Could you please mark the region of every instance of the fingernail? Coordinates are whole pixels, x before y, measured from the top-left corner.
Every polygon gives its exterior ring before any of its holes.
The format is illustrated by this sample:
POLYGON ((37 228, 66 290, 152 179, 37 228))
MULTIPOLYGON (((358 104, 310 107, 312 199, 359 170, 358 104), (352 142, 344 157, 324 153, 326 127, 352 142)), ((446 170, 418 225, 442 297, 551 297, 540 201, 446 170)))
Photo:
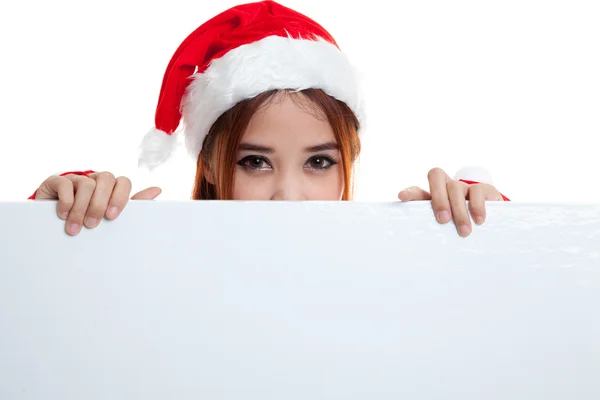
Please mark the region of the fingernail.
POLYGON ((97 226, 99 221, 98 219, 94 218, 87 218, 86 221, 86 226, 92 228, 97 226))
POLYGON ((481 216, 478 216, 474 218, 475 222, 479 225, 483 224, 484 220, 485 219, 481 216))
POLYGON ((465 225, 460 226, 459 230, 461 235, 464 236, 466 236, 470 234, 470 230, 469 226, 465 224, 465 225))
POLYGON ((113 207, 110 207, 107 213, 107 218, 112 219, 117 217, 118 211, 118 210, 116 206, 111 206, 113 207))
POLYGON ((61 219, 66 219, 68 216, 68 212, 66 211, 62 212, 61 213, 60 211, 59 216, 61 219))
POLYGON ((450 214, 449 212, 444 210, 438 213, 438 221, 441 223, 446 223, 450 221, 450 214))
POLYGON ((67 226, 67 232, 72 235, 74 235, 78 234, 82 226, 76 223, 72 223, 67 226))

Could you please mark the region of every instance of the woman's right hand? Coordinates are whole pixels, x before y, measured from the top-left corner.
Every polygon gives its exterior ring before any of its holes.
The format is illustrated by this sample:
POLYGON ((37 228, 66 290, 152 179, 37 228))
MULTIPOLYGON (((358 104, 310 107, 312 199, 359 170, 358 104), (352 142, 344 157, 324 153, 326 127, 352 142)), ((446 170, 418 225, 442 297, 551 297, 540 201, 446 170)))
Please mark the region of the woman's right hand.
MULTIPOLYGON (((61 176, 51 176, 42 183, 35 193, 35 200, 58 200, 57 212, 59 217, 66 221, 66 232, 74 236, 78 234, 83 226, 91 229, 97 227, 104 216, 109 220, 117 218, 127 204, 132 187, 131 182, 127 177, 116 177, 110 172, 96 172, 86 176, 73 174, 61 176)), ((134 200, 153 200, 161 193, 161 189, 157 187, 150 187, 137 193, 130 198, 134 200)))

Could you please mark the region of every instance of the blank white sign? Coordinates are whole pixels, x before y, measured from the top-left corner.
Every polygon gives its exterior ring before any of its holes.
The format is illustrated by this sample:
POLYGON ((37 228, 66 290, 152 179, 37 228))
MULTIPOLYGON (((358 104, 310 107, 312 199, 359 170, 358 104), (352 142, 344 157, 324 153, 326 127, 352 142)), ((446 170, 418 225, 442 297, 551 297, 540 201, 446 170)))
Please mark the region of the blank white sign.
POLYGON ((52 202, 0 203, 0 399, 153 399, 458 399, 596 400, 600 398, 600 205, 488 203, 488 220, 467 238, 460 238, 452 224, 440 225, 435 221, 429 203, 133 202, 119 219, 71 238, 65 234, 52 202))

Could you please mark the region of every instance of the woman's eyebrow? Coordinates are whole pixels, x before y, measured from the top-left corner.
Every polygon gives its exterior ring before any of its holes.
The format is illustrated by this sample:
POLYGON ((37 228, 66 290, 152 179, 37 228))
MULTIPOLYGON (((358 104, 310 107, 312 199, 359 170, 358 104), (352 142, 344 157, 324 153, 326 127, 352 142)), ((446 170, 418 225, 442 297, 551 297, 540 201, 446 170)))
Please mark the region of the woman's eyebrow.
POLYGON ((243 142, 239 144, 238 149, 240 151, 254 151, 264 153, 272 153, 275 151, 271 148, 260 145, 246 142, 243 142))
POLYGON ((321 144, 314 146, 308 147, 304 150, 307 152, 316 152, 330 150, 338 150, 339 148, 338 144, 335 142, 329 142, 321 144))

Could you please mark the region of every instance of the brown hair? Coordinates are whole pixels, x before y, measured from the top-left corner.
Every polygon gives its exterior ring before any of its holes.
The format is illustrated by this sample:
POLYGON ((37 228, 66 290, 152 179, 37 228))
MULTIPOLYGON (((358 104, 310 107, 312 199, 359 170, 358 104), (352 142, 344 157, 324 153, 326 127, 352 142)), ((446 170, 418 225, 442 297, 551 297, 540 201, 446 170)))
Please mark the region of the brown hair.
MULTIPOLYGON (((273 98, 276 93, 284 92, 295 96, 298 92, 273 90, 261 94, 251 99, 243 100, 220 116, 212 126, 204 142, 202 150, 198 157, 194 189, 192 195, 192 200, 227 200, 232 199, 237 150, 242 137, 252 117, 268 100, 273 98), (204 172, 211 165, 214 178, 214 185, 207 181, 204 172)), ((317 109, 320 113, 325 115, 333 131, 341 153, 344 182, 342 200, 351 200, 353 192, 353 164, 360 152, 360 141, 358 135, 359 123, 355 115, 345 103, 335 99, 318 89, 306 89, 299 92, 307 98, 317 109)))

